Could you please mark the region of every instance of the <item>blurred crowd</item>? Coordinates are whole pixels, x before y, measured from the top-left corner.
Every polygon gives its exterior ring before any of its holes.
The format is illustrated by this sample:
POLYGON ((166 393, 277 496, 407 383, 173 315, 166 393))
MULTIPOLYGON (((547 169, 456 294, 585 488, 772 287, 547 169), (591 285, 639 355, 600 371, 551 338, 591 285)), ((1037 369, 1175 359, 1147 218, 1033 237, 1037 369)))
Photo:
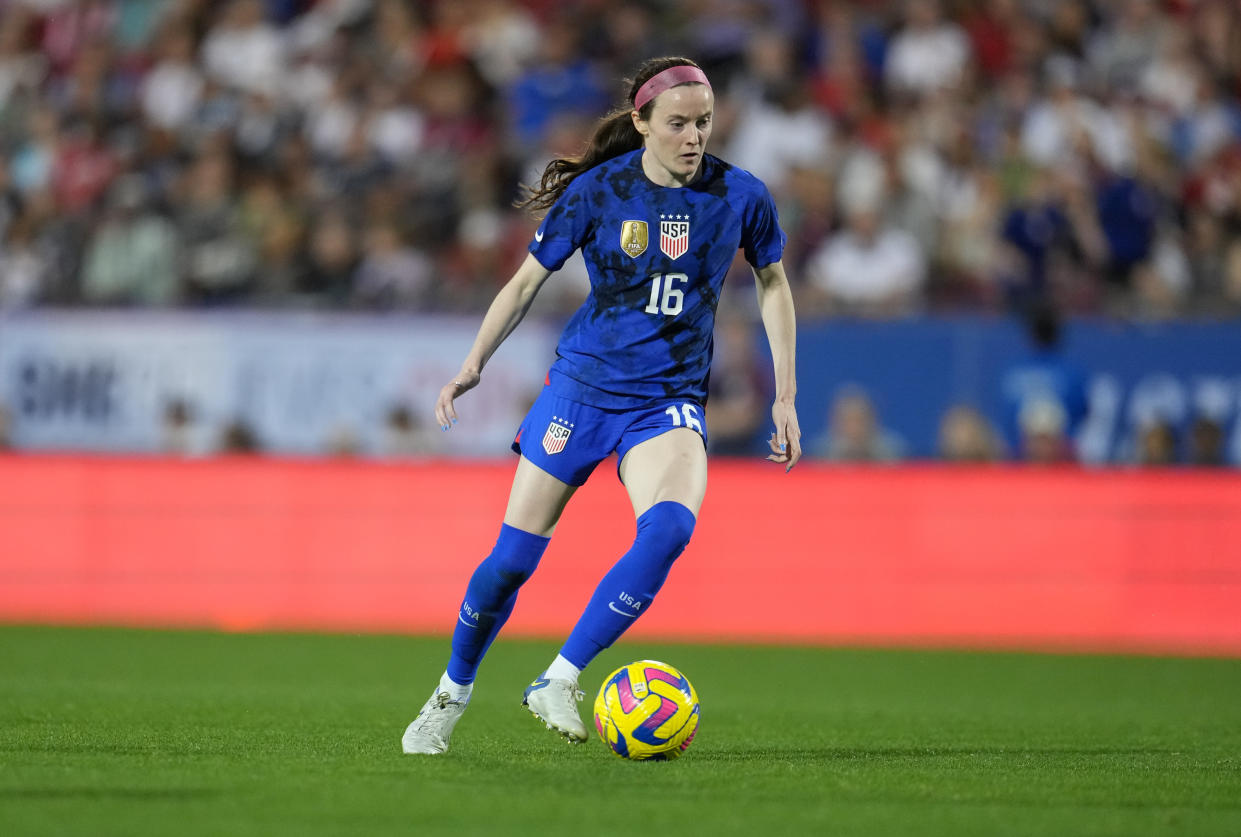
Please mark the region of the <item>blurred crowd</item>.
MULTIPOLYGON (((1062 311, 1142 318, 1238 315, 1241 304, 1241 10, 1225 0, 640 0, 220 0, 0 0, 0 310, 39 306, 191 306, 436 311, 481 309, 522 257, 534 224, 511 205, 551 157, 577 153, 598 117, 622 100, 624 76, 652 54, 688 54, 708 70, 718 97, 712 151, 764 178, 776 197, 790 242, 785 258, 803 313, 890 317, 944 310, 1004 311, 1051 299, 1062 311)), ((563 282, 563 304, 574 305, 581 283, 563 282)))

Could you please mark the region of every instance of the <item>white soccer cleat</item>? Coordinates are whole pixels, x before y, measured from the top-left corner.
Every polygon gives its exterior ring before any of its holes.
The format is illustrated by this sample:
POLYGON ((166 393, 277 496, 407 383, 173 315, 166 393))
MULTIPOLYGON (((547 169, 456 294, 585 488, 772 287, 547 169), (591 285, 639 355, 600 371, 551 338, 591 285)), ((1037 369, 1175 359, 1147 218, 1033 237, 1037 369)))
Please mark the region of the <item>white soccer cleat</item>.
POLYGON ((547 728, 554 730, 563 736, 571 743, 584 742, 588 736, 587 728, 582 722, 577 705, 584 697, 584 693, 578 689, 576 682, 563 679, 551 679, 541 676, 524 690, 523 706, 545 723, 547 728))
POLYGON ((467 707, 466 701, 452 700, 448 691, 437 690, 423 707, 414 721, 409 724, 402 737, 402 749, 405 754, 441 754, 448 750, 453 729, 467 707))

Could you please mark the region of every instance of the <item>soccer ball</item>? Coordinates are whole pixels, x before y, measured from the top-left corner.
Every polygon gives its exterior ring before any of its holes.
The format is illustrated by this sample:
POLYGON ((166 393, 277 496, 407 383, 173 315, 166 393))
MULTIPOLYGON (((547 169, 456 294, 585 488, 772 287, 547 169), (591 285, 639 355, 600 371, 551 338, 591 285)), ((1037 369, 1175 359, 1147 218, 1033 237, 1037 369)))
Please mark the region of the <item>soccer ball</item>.
POLYGON ((595 723, 601 739, 618 756, 633 760, 672 760, 689 748, 699 724, 700 708, 695 689, 682 673, 668 664, 651 660, 641 660, 616 669, 604 681, 594 704, 595 723))

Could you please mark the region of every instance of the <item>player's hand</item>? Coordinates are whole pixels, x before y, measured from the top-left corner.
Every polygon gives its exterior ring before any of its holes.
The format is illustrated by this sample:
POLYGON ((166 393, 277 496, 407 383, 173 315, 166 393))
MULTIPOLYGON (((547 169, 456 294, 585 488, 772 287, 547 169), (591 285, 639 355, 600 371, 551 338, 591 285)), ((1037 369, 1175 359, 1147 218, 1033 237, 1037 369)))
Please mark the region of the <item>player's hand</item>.
POLYGON ((437 422, 443 431, 449 430, 451 426, 457 422, 457 415, 454 404, 455 398, 475 387, 480 382, 480 375, 477 371, 463 370, 441 389, 435 404, 435 414, 437 422))
POLYGON ((772 406, 772 416, 776 428, 769 440, 769 446, 772 452, 766 459, 779 463, 786 463, 786 473, 790 471, 801 457, 802 451, 800 442, 801 434, 795 407, 792 403, 787 403, 777 400, 772 406))

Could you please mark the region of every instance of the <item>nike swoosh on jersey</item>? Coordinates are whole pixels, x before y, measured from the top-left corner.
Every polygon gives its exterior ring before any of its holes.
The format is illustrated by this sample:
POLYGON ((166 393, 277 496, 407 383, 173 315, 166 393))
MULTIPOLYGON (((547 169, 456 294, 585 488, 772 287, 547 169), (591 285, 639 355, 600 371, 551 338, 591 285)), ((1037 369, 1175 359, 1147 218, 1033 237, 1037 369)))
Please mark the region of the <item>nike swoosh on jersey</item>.
POLYGON ((534 238, 536 242, 541 243, 543 238, 543 234, 542 230, 537 230, 534 234, 534 238))
POLYGON ((630 613, 620 609, 616 607, 613 602, 609 602, 608 607, 613 611, 629 618, 636 618, 637 614, 630 613))

